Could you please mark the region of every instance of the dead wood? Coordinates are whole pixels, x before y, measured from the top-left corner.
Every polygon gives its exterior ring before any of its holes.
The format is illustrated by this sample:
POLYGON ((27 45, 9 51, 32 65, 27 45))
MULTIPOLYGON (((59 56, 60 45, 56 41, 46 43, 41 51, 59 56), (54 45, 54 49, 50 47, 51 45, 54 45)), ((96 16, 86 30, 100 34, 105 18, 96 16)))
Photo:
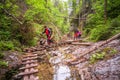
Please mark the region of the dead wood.
POLYGON ((112 41, 120 37, 120 33, 117 34, 111 38, 109 38, 109 39, 104 41, 104 42, 98 45, 93 48, 91 48, 91 49, 87 51, 82 54, 80 54, 80 56, 72 60, 73 61, 71 62, 76 61, 80 59, 87 54, 88 54, 96 50, 100 47, 105 45, 106 44, 107 44, 112 41))

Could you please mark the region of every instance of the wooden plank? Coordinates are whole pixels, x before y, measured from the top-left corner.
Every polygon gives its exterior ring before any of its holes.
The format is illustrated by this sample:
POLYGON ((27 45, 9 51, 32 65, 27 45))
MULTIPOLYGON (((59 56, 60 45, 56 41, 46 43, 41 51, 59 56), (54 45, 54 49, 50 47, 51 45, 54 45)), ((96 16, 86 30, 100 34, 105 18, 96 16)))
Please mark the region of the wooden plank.
POLYGON ((36 76, 34 80, 39 80, 39 79, 38 75, 37 78, 36 76))
MULTIPOLYGON (((23 80, 29 80, 29 76, 25 76, 24 75, 23 80)), ((28 69, 26 69, 25 72, 28 72, 28 69)))
POLYGON ((30 60, 22 63, 23 65, 26 64, 35 63, 39 62, 36 60, 30 60))
POLYGON ((85 46, 89 46, 93 43, 81 43, 77 42, 73 42, 70 44, 77 45, 81 45, 85 46))
MULTIPOLYGON (((30 79, 28 80, 36 80, 37 76, 36 78, 33 74, 31 76, 30 74, 30 79)), ((33 68, 29 69, 32 71, 35 69, 33 68)))
POLYGON ((30 76, 29 80, 39 80, 39 77, 33 76, 35 75, 30 75, 30 76))
POLYGON ((35 80, 35 76, 34 75, 30 75, 30 79, 28 80, 35 80))
POLYGON ((68 40, 64 41, 69 43, 70 42, 78 42, 83 40, 81 39, 77 39, 79 40, 68 40))
POLYGON ((39 54, 26 54, 28 55, 24 55, 23 58, 31 57, 35 57, 39 54))
POLYGON ((20 68, 20 70, 29 69, 35 67, 39 66, 38 65, 37 62, 36 64, 32 64, 26 67, 27 66, 20 68))
POLYGON ((24 76, 33 74, 38 73, 38 69, 33 69, 32 71, 30 70, 27 72, 22 72, 17 75, 21 76, 24 76))
POLYGON ((21 61, 33 60, 39 58, 37 56, 36 57, 32 57, 28 58, 30 57, 26 58, 25 58, 21 61))
MULTIPOLYGON (((29 76, 25 76, 24 75, 23 80, 29 80, 29 76)), ((28 72, 29 72, 29 69, 27 69, 23 71, 28 72)), ((30 65, 28 64, 24 66, 28 67, 30 65)))
MULTIPOLYGON (((30 79, 28 80, 35 80, 37 78, 33 75, 34 74, 30 75, 30 79)), ((35 69, 33 68, 29 69, 32 71, 35 69)))

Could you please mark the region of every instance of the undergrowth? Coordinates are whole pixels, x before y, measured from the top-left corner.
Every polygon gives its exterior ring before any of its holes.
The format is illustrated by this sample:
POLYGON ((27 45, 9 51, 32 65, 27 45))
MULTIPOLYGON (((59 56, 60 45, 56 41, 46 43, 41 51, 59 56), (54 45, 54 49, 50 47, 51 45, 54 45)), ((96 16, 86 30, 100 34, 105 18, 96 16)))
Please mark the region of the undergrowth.
POLYGON ((8 65, 8 63, 4 61, 3 62, 4 54, 5 53, 0 52, 0 68, 7 67, 8 65))
POLYGON ((93 64, 101 60, 103 60, 107 59, 111 57, 118 52, 117 51, 117 50, 113 48, 107 47, 105 48, 101 51, 99 51, 91 55, 90 60, 90 64, 93 64))

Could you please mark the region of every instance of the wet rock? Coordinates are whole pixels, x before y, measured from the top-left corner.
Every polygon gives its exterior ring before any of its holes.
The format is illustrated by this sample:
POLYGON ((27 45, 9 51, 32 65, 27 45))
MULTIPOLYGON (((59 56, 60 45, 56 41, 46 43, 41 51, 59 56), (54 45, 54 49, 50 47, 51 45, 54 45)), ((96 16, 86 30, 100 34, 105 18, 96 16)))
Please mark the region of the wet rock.
MULTIPOLYGON (((21 57, 20 57, 20 53, 17 52, 11 52, 11 51, 2 52, 5 54, 4 59, 8 63, 8 67, 7 68, 2 68, 0 69, 0 74, 2 77, 8 77, 8 76, 11 78, 12 78, 14 70, 17 71, 17 69, 19 68, 20 65, 21 65, 21 57), (10 77, 9 75, 11 75, 10 77), (8 74, 10 74, 8 75, 8 74)), ((0 80, 1 80, 1 77, 0 77, 0 80)), ((6 79, 5 80, 6 80, 6 79)), ((11 79, 10 80, 11 80, 11 79)))
POLYGON ((100 80, 104 80, 102 79, 109 80, 120 80, 119 76, 120 74, 120 63, 119 65, 120 61, 120 56, 116 56, 115 58, 105 61, 98 62, 94 67, 95 67, 94 72, 99 74, 100 76, 101 74, 100 80))
POLYGON ((5 61, 7 61, 9 65, 9 67, 18 67, 16 66, 21 65, 21 58, 19 54, 21 53, 15 52, 6 52, 4 53, 5 55, 5 61))

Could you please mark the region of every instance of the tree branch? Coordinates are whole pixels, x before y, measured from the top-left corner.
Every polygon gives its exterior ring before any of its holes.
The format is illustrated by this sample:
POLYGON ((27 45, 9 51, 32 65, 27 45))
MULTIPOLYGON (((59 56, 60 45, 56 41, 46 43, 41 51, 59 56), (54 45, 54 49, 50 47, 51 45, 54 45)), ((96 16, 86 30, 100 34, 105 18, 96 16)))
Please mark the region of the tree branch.
POLYGON ((13 15, 10 13, 5 9, 3 9, 5 13, 12 17, 13 18, 21 25, 24 24, 22 22, 13 15))

